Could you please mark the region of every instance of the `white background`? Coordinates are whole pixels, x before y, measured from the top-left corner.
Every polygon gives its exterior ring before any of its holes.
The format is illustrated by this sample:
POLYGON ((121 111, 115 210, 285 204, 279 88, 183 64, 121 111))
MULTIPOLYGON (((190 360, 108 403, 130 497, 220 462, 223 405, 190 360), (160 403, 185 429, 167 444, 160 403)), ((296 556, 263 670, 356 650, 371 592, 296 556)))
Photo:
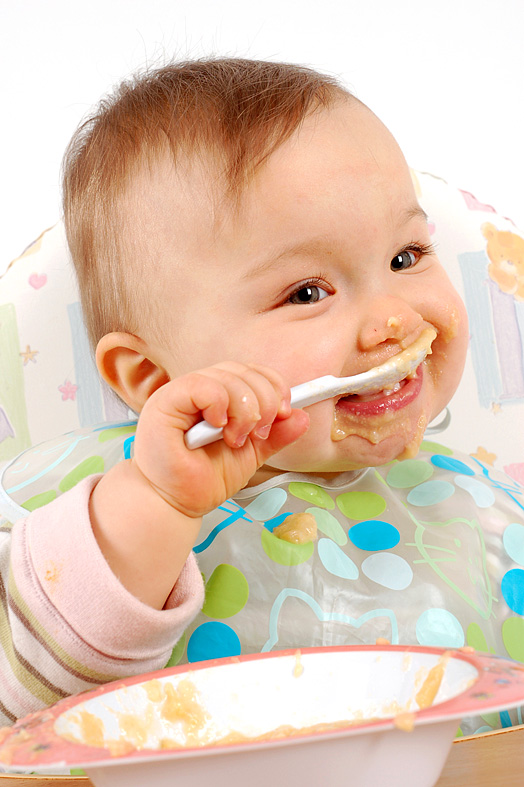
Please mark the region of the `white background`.
POLYGON ((0 140, 1 144, 0 271, 47 227, 60 217, 59 172, 62 153, 76 125, 103 93, 129 73, 148 64, 159 65, 170 59, 220 54, 298 62, 338 76, 392 129, 412 166, 438 175, 485 200, 524 229, 524 0, 264 0, 0 0, 0 56, 2 63, 0 140))

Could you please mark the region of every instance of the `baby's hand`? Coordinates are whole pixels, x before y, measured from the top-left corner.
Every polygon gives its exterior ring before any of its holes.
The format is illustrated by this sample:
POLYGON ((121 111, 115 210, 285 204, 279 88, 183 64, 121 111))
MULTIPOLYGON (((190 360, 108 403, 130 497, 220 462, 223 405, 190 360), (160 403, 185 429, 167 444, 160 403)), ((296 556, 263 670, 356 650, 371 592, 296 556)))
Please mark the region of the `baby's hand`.
POLYGON ((175 509, 186 516, 197 518, 211 511, 246 485, 255 472, 270 456, 296 440, 307 430, 309 419, 304 411, 290 409, 290 388, 278 373, 266 367, 227 362, 174 379, 157 390, 146 403, 140 415, 135 440, 133 462, 154 490, 175 509), (214 427, 223 427, 224 439, 205 447, 189 451, 185 444, 184 434, 203 417, 214 427))

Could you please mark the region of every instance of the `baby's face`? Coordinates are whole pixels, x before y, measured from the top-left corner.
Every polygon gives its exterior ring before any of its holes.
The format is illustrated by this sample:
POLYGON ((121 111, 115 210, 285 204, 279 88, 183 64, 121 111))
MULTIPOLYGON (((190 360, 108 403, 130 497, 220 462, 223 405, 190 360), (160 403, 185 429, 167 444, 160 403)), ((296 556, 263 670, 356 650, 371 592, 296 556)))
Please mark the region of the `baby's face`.
POLYGON ((467 320, 464 307, 430 245, 426 218, 418 204, 407 165, 395 141, 376 117, 361 104, 341 103, 306 120, 300 131, 272 155, 243 195, 239 212, 225 209, 213 217, 205 191, 194 184, 182 192, 168 168, 156 174, 143 212, 143 227, 154 226, 153 250, 158 268, 157 299, 163 330, 173 339, 160 349, 165 367, 172 377, 225 360, 268 365, 278 369, 291 386, 328 374, 339 377, 357 374, 384 362, 417 339, 425 328, 434 328, 437 334, 431 352, 413 379, 402 381, 395 391, 332 399, 310 406, 311 428, 300 440, 271 459, 271 468, 326 473, 379 465, 398 457, 415 454, 427 424, 445 407, 461 378, 467 345, 467 320))

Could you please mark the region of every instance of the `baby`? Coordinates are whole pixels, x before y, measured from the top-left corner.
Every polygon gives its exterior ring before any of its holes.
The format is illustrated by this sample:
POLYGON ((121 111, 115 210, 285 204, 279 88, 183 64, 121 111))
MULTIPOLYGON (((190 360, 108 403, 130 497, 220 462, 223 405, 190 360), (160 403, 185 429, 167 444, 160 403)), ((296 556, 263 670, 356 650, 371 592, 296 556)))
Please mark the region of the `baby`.
POLYGON ((139 418, 131 451, 128 427, 122 427, 123 459, 13 525, 11 595, 15 612, 11 623, 31 657, 31 679, 15 667, 1 704, 6 721, 95 683, 164 666, 178 640, 171 663, 289 647, 374 642, 378 636, 394 642, 459 647, 467 643, 508 656, 503 625, 518 618, 500 594, 500 583, 513 564, 500 545, 506 525, 522 520, 522 504, 498 476, 436 444, 422 443, 426 426, 445 408, 460 381, 468 342, 467 314, 431 244, 426 215, 417 202, 409 170, 396 141, 374 114, 333 79, 297 66, 232 59, 170 65, 122 85, 77 132, 64 159, 64 205, 68 240, 77 272, 85 318, 100 374, 139 418), (369 370, 412 346, 429 327, 436 332, 430 353, 414 373, 370 394, 335 397, 301 410, 290 407, 290 387, 323 375, 348 376, 369 370), (270 532, 295 512, 313 515, 320 535, 318 542, 287 543, 270 532), (194 451, 186 448, 185 433, 201 419, 224 430, 224 439, 194 451))

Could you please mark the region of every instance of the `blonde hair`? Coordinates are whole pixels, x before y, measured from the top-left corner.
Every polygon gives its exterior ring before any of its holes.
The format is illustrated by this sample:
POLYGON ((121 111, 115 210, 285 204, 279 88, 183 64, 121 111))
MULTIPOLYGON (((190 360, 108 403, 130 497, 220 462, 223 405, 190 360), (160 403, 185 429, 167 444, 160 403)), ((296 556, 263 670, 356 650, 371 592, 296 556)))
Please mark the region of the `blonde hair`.
POLYGON ((103 335, 112 331, 137 332, 138 315, 143 313, 137 300, 136 277, 131 277, 133 261, 125 250, 121 225, 122 198, 133 175, 144 162, 152 163, 167 146, 175 162, 180 153, 192 155, 200 151, 209 151, 222 167, 223 180, 228 195, 237 199, 253 174, 278 146, 293 134, 308 115, 350 95, 335 79, 298 65, 230 58, 218 58, 176 63, 138 75, 122 83, 113 94, 103 99, 92 114, 77 130, 65 153, 63 167, 63 206, 67 237, 77 275, 86 325, 93 348, 103 335))

